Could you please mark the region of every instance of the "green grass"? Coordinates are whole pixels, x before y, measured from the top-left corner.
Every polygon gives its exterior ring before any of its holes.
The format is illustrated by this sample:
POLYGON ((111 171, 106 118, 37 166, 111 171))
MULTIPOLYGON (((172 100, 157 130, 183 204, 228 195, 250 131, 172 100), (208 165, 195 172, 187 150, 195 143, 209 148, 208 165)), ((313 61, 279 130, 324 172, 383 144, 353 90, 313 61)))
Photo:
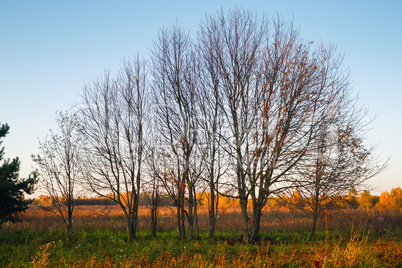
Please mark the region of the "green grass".
POLYGON ((352 232, 326 231, 319 231, 314 241, 308 242, 309 233, 301 231, 289 232, 278 231, 271 233, 264 233, 259 242, 255 244, 245 245, 240 243, 240 233, 226 232, 218 232, 214 240, 208 239, 207 233, 203 232, 190 243, 181 241, 176 232, 166 232, 158 234, 158 238, 154 238, 145 232, 140 232, 136 241, 126 243, 126 233, 119 231, 88 229, 81 229, 76 231, 72 241, 67 241, 65 232, 62 228, 51 231, 16 231, 0 232, 0 267, 9 267, 135 267, 139 265, 143 267, 158 267, 173 266, 181 267, 216 266, 227 267, 268 265, 266 267, 313 267, 314 260, 327 267, 349 266, 366 267, 402 267, 402 234, 398 233, 379 239, 377 234, 362 229, 352 232))
POLYGON ((320 220, 314 240, 309 242, 309 221, 288 211, 267 211, 264 215, 260 238, 257 243, 246 245, 241 243, 241 229, 236 212, 222 214, 213 240, 208 238, 208 219, 205 214, 200 215, 200 234, 191 242, 180 241, 173 217, 161 219, 156 239, 151 236, 148 216, 144 215, 140 219, 138 238, 131 242, 127 242, 124 219, 115 209, 81 207, 76 216, 75 232, 72 241, 67 240, 67 234, 60 220, 37 208, 30 208, 21 223, 5 226, 0 232, 0 267, 176 267, 314 267, 314 261, 321 267, 402 267, 402 244, 401 211, 381 211, 347 210, 340 213, 332 213, 320 220), (94 209, 98 209, 97 216, 93 216, 94 209), (115 221, 109 222, 115 216, 115 221))

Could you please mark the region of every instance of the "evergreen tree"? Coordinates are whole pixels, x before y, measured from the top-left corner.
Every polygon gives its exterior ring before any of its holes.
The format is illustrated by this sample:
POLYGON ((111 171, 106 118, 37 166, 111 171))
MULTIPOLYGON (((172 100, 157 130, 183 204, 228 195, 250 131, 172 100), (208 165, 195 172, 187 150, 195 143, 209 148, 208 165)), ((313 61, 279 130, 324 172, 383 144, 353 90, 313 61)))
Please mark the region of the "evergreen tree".
MULTIPOLYGON (((24 199, 24 192, 28 194, 32 194, 34 190, 34 186, 37 181, 38 173, 34 172, 26 179, 20 179, 19 176, 20 162, 18 158, 14 158, 13 160, 6 159, 0 167, 0 229, 2 224, 8 221, 15 222, 19 221, 22 213, 28 208, 28 205, 33 201, 24 199)), ((6 124, 0 124, 0 138, 5 137, 9 130, 9 126, 6 124)), ((2 161, 5 149, 0 147, 0 161, 2 161)), ((0 139, 0 146, 2 142, 0 139)))

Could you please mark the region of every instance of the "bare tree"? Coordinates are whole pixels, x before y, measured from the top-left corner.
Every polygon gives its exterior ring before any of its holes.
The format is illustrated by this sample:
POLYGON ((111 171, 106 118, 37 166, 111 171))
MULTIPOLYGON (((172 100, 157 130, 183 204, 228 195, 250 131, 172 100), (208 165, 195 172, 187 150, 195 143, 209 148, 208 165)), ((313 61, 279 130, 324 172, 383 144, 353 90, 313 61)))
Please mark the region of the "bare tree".
POLYGON ((270 195, 280 192, 294 185, 299 179, 295 174, 295 169, 305 161, 307 152, 312 149, 312 142, 317 138, 323 123, 333 121, 338 111, 345 93, 348 88, 348 82, 347 78, 340 69, 341 61, 331 59, 336 50, 330 48, 318 47, 316 51, 311 51, 310 45, 303 42, 298 31, 294 29, 292 24, 287 24, 278 18, 273 20, 273 39, 266 42, 268 46, 262 55, 261 81, 264 85, 263 102, 259 109, 260 118, 254 135, 255 145, 254 152, 255 156, 251 171, 250 181, 253 204, 253 214, 252 241, 257 238, 260 228, 261 211, 270 195), (328 70, 324 64, 332 64, 334 69, 328 70))
POLYGON ((149 180, 144 184, 144 193, 147 198, 148 199, 151 213, 151 223, 152 235, 156 238, 158 219, 158 211, 161 204, 161 189, 162 187, 160 177, 157 171, 161 170, 161 166, 163 162, 163 155, 159 150, 161 147, 160 142, 158 136, 155 132, 155 127, 151 121, 149 137, 147 145, 146 156, 146 164, 148 176, 149 180))
POLYGON ((213 57, 212 50, 202 49, 207 40, 199 37, 198 50, 200 53, 199 58, 201 63, 200 74, 200 81, 201 85, 198 92, 199 98, 199 110, 200 115, 199 126, 200 136, 199 140, 202 164, 204 168, 204 179, 209 189, 208 196, 209 219, 210 227, 209 236, 214 238, 216 223, 218 212, 220 184, 220 180, 225 174, 227 170, 227 155, 222 145, 224 140, 225 118, 220 105, 220 93, 218 89, 220 82, 218 70, 213 57))
POLYGON ((143 164, 146 127, 146 113, 148 106, 148 92, 146 63, 137 57, 133 62, 125 62, 118 76, 114 80, 107 71, 102 78, 94 81, 92 85, 83 88, 83 106, 80 112, 82 128, 81 132, 85 137, 85 160, 83 164, 85 179, 91 190, 101 196, 111 199, 119 205, 123 211, 127 221, 127 232, 129 240, 136 238, 138 215, 139 198, 143 174, 143 164))
POLYGON ((197 125, 197 101, 198 73, 198 61, 188 34, 183 30, 175 26, 168 30, 161 30, 152 50, 153 74, 154 81, 153 88, 155 103, 155 119, 157 128, 164 145, 162 153, 165 157, 167 162, 164 170, 159 170, 158 173, 167 192, 174 198, 177 209, 177 217, 180 236, 183 240, 186 236, 184 222, 188 222, 187 240, 191 240, 193 236, 193 228, 195 217, 196 202, 195 189, 199 176, 199 172, 196 167, 196 149, 198 136, 197 125), (187 210, 184 206, 187 198, 187 210))
POLYGON ((364 144, 364 113, 360 110, 356 109, 356 104, 352 102, 355 105, 349 105, 345 102, 345 106, 341 108, 335 121, 322 127, 319 137, 316 141, 314 148, 309 154, 310 160, 306 166, 299 167, 302 172, 303 179, 302 184, 298 188, 304 204, 309 208, 308 212, 311 212, 313 221, 310 236, 311 241, 315 233, 317 221, 322 211, 334 207, 337 200, 350 191, 363 187, 369 179, 383 171, 387 166, 387 161, 380 163, 374 154, 374 147, 366 147, 364 144))
POLYGON ((147 181, 146 184, 148 185, 147 189, 143 193, 146 197, 148 199, 150 211, 151 213, 151 231, 153 236, 156 237, 157 232, 158 220, 158 213, 160 206, 161 201, 160 188, 160 180, 159 180, 157 175, 153 173, 150 177, 150 181, 147 181))
POLYGON ((204 172, 203 178, 209 189, 208 195, 209 221, 210 225, 209 236, 214 238, 216 221, 218 213, 220 182, 220 179, 225 175, 227 168, 225 165, 227 160, 227 155, 221 146, 223 141, 222 135, 224 124, 222 115, 218 103, 218 97, 209 95, 207 94, 215 92, 206 90, 200 92, 200 111, 202 114, 202 118, 200 121, 200 157, 204 172))
POLYGON ((218 97, 219 105, 226 123, 229 135, 225 135, 224 149, 233 160, 236 180, 233 186, 237 191, 242 213, 243 231, 243 242, 248 243, 250 239, 247 207, 250 191, 248 183, 249 169, 253 157, 251 153, 252 141, 251 134, 258 118, 256 110, 261 104, 263 89, 258 76, 259 59, 261 51, 264 47, 264 38, 267 33, 267 24, 265 18, 261 20, 249 12, 237 9, 229 12, 227 16, 222 13, 207 18, 200 30, 200 38, 202 45, 204 61, 211 65, 210 69, 214 72, 212 76, 218 84, 213 89, 218 97))
POLYGON ((79 131, 80 125, 75 114, 59 112, 57 117, 57 121, 59 129, 58 133, 51 131, 44 142, 39 141, 40 147, 40 153, 37 155, 32 155, 33 161, 39 165, 41 173, 41 183, 47 193, 52 199, 52 203, 55 209, 51 211, 61 218, 67 229, 70 241, 73 234, 73 223, 74 199, 77 197, 80 177, 79 162, 81 160, 80 153, 82 141, 79 131))
POLYGON ((274 18, 269 25, 265 17, 260 18, 255 14, 241 10, 229 11, 227 16, 221 13, 206 19, 200 30, 200 40, 203 59, 209 66, 216 84, 213 88, 219 98, 219 106, 228 125, 229 135, 225 137, 225 150, 234 161, 237 181, 235 186, 242 210, 243 232, 243 242, 247 243, 256 239, 260 229, 261 212, 271 194, 278 193, 293 186, 301 178, 295 176, 297 167, 306 161, 308 152, 314 147, 313 143, 318 137, 323 124, 334 120, 349 86, 348 76, 341 68, 342 62, 341 57, 337 57, 335 48, 322 46, 312 49, 312 44, 303 41, 298 30, 294 28, 292 23, 286 23, 280 18, 274 18), (248 220, 247 203, 250 196, 253 206, 251 235, 248 220))

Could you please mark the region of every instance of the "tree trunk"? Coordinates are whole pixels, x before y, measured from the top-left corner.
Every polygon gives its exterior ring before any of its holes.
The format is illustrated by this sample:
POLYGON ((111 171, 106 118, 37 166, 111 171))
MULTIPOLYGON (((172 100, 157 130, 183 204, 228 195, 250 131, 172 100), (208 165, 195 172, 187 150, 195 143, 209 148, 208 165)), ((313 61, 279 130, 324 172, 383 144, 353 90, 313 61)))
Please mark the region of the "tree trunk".
POLYGON ((319 160, 317 160, 316 173, 315 190, 315 194, 313 198, 313 224, 311 232, 309 239, 311 241, 313 238, 315 232, 316 226, 316 225, 320 211, 319 212, 320 200, 320 186, 322 170, 321 171, 322 166, 322 162, 319 158, 319 160))
POLYGON ((135 197, 134 198, 134 204, 132 210, 133 211, 128 211, 126 215, 127 219, 127 227, 128 241, 131 241, 136 239, 137 224, 138 214, 138 196, 137 196, 135 197))
POLYGON ((251 242, 256 242, 256 240, 258 237, 260 229, 261 215, 262 215, 260 206, 258 207, 253 209, 253 220, 251 232, 251 242))
MULTIPOLYGON (((215 162, 216 144, 215 139, 213 139, 212 144, 212 158, 210 170, 210 178, 209 182, 210 190, 210 198, 209 219, 210 224, 209 237, 213 238, 215 234, 216 219, 217 209, 215 209, 215 205, 217 206, 218 204, 217 199, 215 202, 215 181, 214 176, 215 166, 215 162)), ((215 108, 214 126, 214 134, 213 136, 215 137, 216 120, 217 110, 218 105, 216 105, 215 108)))
POLYGON ((250 243, 250 238, 248 222, 249 219, 247 211, 247 199, 241 197, 240 202, 242 216, 243 228, 243 235, 242 242, 246 244, 250 243))
POLYGON ((135 225, 132 219, 128 219, 127 222, 127 230, 128 240, 129 242, 134 240, 136 238, 136 234, 135 225))
POLYGON ((68 221, 67 225, 68 233, 68 239, 71 241, 72 240, 73 232, 72 214, 74 212, 70 209, 68 211, 68 221))
POLYGON ((177 203, 177 220, 179 232, 180 239, 183 240, 186 238, 185 226, 185 222, 184 201, 184 194, 180 189, 179 191, 177 203))
POLYGON ((182 238, 183 242, 186 236, 185 221, 185 214, 184 207, 182 207, 180 211, 181 211, 181 215, 180 217, 181 223, 180 221, 182 233, 182 238))
POLYGON ((193 191, 192 187, 189 187, 188 189, 189 193, 188 206, 187 218, 188 224, 187 241, 192 241, 193 236, 194 218, 194 214, 193 212, 195 204, 193 203, 194 201, 193 191))
POLYGON ((151 201, 151 220, 152 234, 155 238, 156 237, 157 227, 157 216, 159 203, 159 199, 158 192, 154 191, 152 192, 151 201))
POLYGON ((157 212, 155 208, 151 208, 151 220, 152 236, 155 237, 156 237, 157 227, 157 212))
POLYGON ((189 224, 187 234, 187 241, 190 242, 192 241, 193 237, 193 222, 190 222, 189 220, 189 224))
POLYGON ((183 239, 183 232, 181 228, 181 219, 180 221, 181 211, 180 206, 177 201, 176 208, 177 213, 176 218, 177 220, 178 228, 180 239, 183 239))
POLYGON ((197 212, 198 207, 196 204, 194 211, 196 228, 197 232, 197 237, 200 238, 200 232, 198 218, 198 210, 197 212))
POLYGON ((315 233, 317 220, 318 220, 318 217, 314 217, 313 221, 313 225, 311 231, 310 238, 309 236, 309 241, 310 241, 312 240, 315 233))
POLYGON ((312 240, 315 233, 316 228, 316 224, 318 220, 319 213, 318 206, 317 204, 314 205, 313 214, 313 223, 310 236, 309 238, 310 242, 312 240))
POLYGON ((209 237, 212 238, 213 238, 215 234, 216 217, 215 206, 215 191, 213 185, 213 179, 210 183, 210 200, 209 219, 210 224, 209 237))

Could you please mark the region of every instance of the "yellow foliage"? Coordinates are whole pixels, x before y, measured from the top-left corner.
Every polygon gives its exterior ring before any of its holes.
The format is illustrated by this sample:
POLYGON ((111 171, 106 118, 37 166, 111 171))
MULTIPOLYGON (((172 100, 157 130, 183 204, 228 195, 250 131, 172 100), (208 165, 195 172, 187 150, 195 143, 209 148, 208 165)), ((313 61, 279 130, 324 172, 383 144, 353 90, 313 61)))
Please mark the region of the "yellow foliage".
MULTIPOLYGON (((221 195, 216 195, 215 198, 218 199, 219 205, 219 207, 224 208, 232 208, 240 205, 239 199, 235 198, 232 198, 221 195)), ((196 195, 199 207, 200 206, 209 206, 210 204, 211 197, 210 192, 205 192, 203 193, 197 193, 196 195)))
POLYGON ((42 195, 39 198, 39 204, 43 206, 51 206, 53 203, 53 201, 51 197, 50 196, 42 195))
POLYGON ((360 209, 361 208, 365 208, 368 209, 376 207, 374 206, 379 202, 379 198, 380 197, 371 195, 369 190, 364 190, 358 197, 358 201, 360 209))
POLYGON ((389 192, 391 193, 385 192, 381 193, 379 201, 379 203, 375 206, 379 208, 398 209, 402 209, 402 189, 399 187, 395 188, 394 188, 389 192))

